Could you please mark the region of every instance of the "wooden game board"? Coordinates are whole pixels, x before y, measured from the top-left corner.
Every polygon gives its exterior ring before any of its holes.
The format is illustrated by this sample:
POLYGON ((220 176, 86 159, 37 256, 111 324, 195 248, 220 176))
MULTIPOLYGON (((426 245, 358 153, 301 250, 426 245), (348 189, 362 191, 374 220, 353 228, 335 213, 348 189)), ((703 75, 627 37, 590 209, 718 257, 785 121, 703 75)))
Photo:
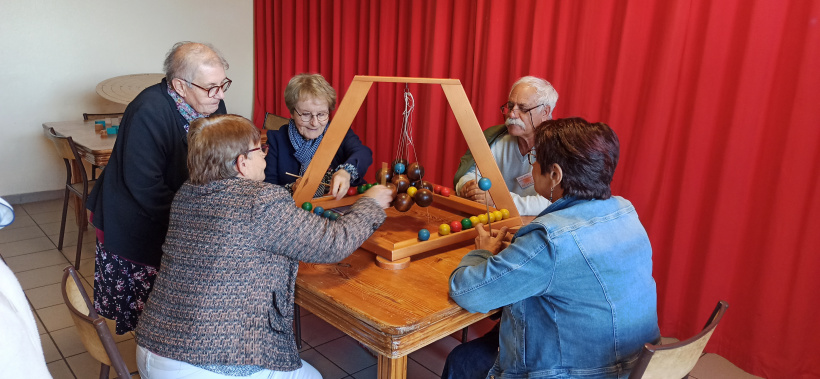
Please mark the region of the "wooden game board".
MULTIPOLYGON (((355 76, 334 117, 333 122, 321 142, 315 155, 294 192, 294 199, 297 205, 309 202, 327 209, 351 204, 361 195, 346 197, 338 201, 330 197, 312 198, 352 122, 374 82, 440 84, 467 143, 483 176, 489 178, 493 184, 489 191, 498 209, 506 208, 510 213, 510 218, 493 223, 493 228, 504 226, 520 226, 522 222, 501 174, 497 166, 464 90, 458 79, 443 79, 396 77, 355 76)), ((391 208, 387 210, 388 219, 362 247, 391 262, 406 262, 413 255, 456 244, 476 238, 477 234, 474 228, 444 236, 437 235, 438 225, 486 212, 486 206, 454 196, 448 197, 434 195, 434 203, 426 209, 415 205, 407 212, 403 213, 391 208), (418 241, 417 234, 423 227, 431 231, 431 238, 426 241, 418 241)))

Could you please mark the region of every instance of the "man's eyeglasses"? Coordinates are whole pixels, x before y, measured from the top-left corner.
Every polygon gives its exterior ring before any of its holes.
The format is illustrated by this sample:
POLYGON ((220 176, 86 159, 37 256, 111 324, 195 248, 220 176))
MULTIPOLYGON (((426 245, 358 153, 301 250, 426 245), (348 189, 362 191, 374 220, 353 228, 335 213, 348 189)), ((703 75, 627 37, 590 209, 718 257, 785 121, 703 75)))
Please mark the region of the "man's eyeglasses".
POLYGON ((294 110, 295 113, 300 116, 300 119, 304 122, 310 122, 315 116, 318 122, 323 123, 327 121, 329 117, 329 112, 320 112, 316 114, 313 114, 309 112, 302 113, 295 109, 294 110))
POLYGON ((518 112, 519 115, 523 113, 528 113, 533 110, 545 104, 541 104, 525 109, 519 106, 519 108, 515 110, 516 104, 508 103, 503 104, 500 108, 501 112, 504 116, 510 115, 514 112, 518 112))
POLYGON ((527 158, 530 165, 534 165, 535 162, 536 164, 536 156, 534 151, 531 151, 527 153, 527 158))
POLYGON ((229 89, 232 82, 230 79, 226 78, 222 84, 213 86, 208 88, 205 88, 194 83, 181 78, 179 79, 183 81, 207 92, 209 98, 214 98, 217 94, 220 89, 225 93, 229 89))

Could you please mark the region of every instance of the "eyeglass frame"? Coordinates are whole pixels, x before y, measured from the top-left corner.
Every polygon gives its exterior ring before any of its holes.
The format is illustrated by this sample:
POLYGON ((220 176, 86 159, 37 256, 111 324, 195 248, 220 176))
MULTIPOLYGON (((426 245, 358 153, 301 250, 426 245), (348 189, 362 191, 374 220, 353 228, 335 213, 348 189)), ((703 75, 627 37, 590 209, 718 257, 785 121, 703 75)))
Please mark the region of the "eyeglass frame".
POLYGON ((514 112, 518 112, 519 115, 523 113, 529 114, 531 120, 531 124, 533 124, 533 117, 530 112, 535 109, 541 106, 545 106, 547 104, 543 103, 534 106, 527 109, 521 109, 515 110, 515 106, 519 105, 515 103, 511 109, 509 106, 510 102, 505 102, 500 108, 502 115, 507 116, 507 114, 511 114, 514 112), (505 111, 505 107, 510 110, 507 112, 505 111))
POLYGON ((267 156, 269 149, 269 145, 267 144, 263 144, 258 147, 251 149, 248 150, 238 155, 236 159, 233 161, 238 161, 239 156, 245 155, 246 157, 251 153, 255 151, 261 151, 263 154, 263 158, 267 156))
POLYGON ((329 111, 327 112, 320 112, 316 114, 314 114, 310 112, 305 112, 304 114, 300 112, 295 108, 293 110, 300 118, 303 122, 311 122, 314 117, 315 117, 318 122, 323 123, 328 121, 330 115, 329 111), (319 115, 323 113, 326 115, 323 121, 319 115), (306 121, 305 119, 305 115, 308 115, 309 117, 306 121))
POLYGON ((226 77, 222 84, 217 85, 207 88, 205 88, 187 80, 181 78, 177 78, 202 90, 206 91, 209 98, 214 98, 218 93, 220 88, 224 94, 230 87, 232 80, 226 77), (213 94, 210 93, 213 91, 213 94))
POLYGON ((533 165, 537 162, 536 155, 534 150, 530 150, 527 154, 526 153, 528 162, 531 166, 533 165))

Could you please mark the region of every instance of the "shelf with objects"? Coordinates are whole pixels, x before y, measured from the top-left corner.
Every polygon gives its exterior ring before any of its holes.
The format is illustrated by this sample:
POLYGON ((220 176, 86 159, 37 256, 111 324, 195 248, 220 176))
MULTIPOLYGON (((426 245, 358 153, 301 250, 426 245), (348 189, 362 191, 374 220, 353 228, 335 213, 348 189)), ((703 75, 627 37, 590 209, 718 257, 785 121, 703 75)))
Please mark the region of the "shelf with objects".
MULTIPOLYGON (((328 129, 314 157, 294 190, 294 199, 297 205, 314 210, 319 206, 323 211, 349 206, 362 195, 357 191, 339 200, 331 196, 313 198, 332 159, 369 91, 374 83, 412 83, 440 85, 469 148, 473 153, 478 170, 496 206, 492 207, 446 193, 435 193, 435 188, 447 188, 419 179, 419 186, 430 187, 428 191, 433 203, 425 207, 408 200, 401 193, 406 192, 409 185, 396 185, 398 197, 412 205, 403 210, 394 197, 394 207, 386 209, 387 218, 384 224, 362 245, 363 249, 373 252, 380 267, 388 269, 400 269, 406 267, 412 256, 442 248, 453 247, 475 239, 477 233, 473 225, 476 218, 483 222, 485 229, 493 229, 505 226, 512 228, 521 227, 522 221, 500 171, 497 166, 464 90, 458 79, 364 76, 356 75, 352 81, 334 117, 332 127, 328 129), (428 229, 429 237, 420 230, 428 229), (461 224, 461 230, 457 230, 456 223, 461 224), (454 228, 443 228, 451 223, 454 228)), ((394 175, 393 181, 407 169, 415 170, 414 162, 408 165, 404 157, 398 157, 390 168, 383 162, 377 176, 380 184, 386 184, 388 173, 394 175)), ((410 198, 419 198, 420 187, 410 198)))

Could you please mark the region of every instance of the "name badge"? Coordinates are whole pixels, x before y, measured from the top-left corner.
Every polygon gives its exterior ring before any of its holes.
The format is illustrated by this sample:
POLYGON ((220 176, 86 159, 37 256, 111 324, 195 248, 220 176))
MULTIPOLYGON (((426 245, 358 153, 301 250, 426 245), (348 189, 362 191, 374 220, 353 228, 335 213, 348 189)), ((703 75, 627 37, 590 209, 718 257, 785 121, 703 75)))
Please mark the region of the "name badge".
POLYGON ((533 177, 531 173, 527 173, 527 174, 517 177, 516 179, 518 183, 521 188, 527 188, 534 185, 534 182, 533 177))

